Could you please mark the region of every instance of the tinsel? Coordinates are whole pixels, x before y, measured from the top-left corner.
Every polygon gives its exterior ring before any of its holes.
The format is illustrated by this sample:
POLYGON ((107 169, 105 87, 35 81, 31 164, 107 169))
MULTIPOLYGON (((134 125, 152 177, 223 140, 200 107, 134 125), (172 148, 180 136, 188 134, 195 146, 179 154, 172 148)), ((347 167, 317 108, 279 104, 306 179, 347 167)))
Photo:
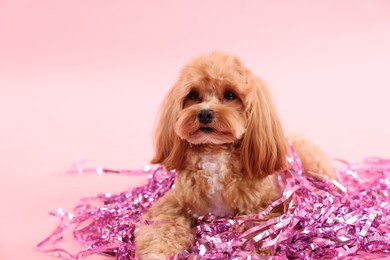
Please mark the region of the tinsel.
MULTIPOLYGON (((337 169, 339 180, 321 179, 310 177, 304 174, 299 158, 292 148, 288 157, 290 168, 278 174, 280 184, 284 189, 283 196, 262 212, 249 216, 239 216, 227 218, 218 217, 211 214, 197 218, 195 241, 193 246, 171 258, 173 259, 316 259, 320 258, 337 259, 348 259, 390 257, 390 160, 370 157, 358 165, 345 163, 337 169), (283 204, 286 212, 278 217, 266 220, 262 218, 278 204, 283 204)), ((142 214, 158 199, 173 187, 176 171, 165 171, 162 166, 138 171, 117 171, 101 168, 93 168, 85 169, 78 166, 70 173, 83 172, 130 174, 150 173, 149 180, 146 186, 134 188, 119 194, 101 194, 95 197, 83 199, 70 213, 60 209, 51 214, 59 218, 59 226, 44 240, 38 244, 38 249, 45 253, 53 253, 65 259, 81 259, 93 254, 115 256, 118 260, 136 259, 134 240, 134 233, 142 222, 142 214), (71 235, 84 249, 76 253, 71 253, 60 243, 65 235, 71 235)))

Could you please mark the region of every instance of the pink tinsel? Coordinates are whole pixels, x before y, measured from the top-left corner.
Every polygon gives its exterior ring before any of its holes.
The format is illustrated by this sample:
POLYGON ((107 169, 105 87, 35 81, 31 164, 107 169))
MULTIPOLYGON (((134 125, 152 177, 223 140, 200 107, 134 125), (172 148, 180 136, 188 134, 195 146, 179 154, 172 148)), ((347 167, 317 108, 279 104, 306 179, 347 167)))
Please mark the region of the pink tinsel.
MULTIPOLYGON (((271 205, 263 212, 252 216, 228 218, 218 218, 211 214, 198 218, 196 228, 195 245, 174 257, 181 259, 271 259, 261 255, 265 252, 273 255, 272 259, 305 259, 328 258, 350 259, 368 257, 379 257, 390 256, 390 160, 371 158, 360 164, 352 165, 346 164, 338 170, 340 181, 329 180, 325 181, 307 177, 303 173, 299 159, 293 150, 288 158, 291 166, 289 170, 280 174, 280 183, 286 188, 283 197, 271 205), (260 218, 282 202, 286 205, 286 212, 279 217, 265 221, 260 218)), ((54 252, 63 258, 68 257, 78 259, 94 254, 112 255, 121 260, 135 258, 134 239, 134 232, 141 222, 141 214, 172 187, 176 172, 166 171, 162 166, 150 170, 149 184, 116 195, 102 194, 93 198, 83 199, 79 205, 75 207, 72 213, 67 213, 61 209, 52 214, 60 218, 60 224, 52 234, 38 245, 39 251, 47 253, 54 252), (58 247, 58 243, 70 230, 75 240, 85 247, 83 251, 73 254, 62 248, 58 247)), ((95 171, 102 173, 122 173, 98 167, 95 171)), ((79 168, 77 172, 87 172, 92 170, 79 168)), ((123 171, 124 175, 133 171, 123 171)))

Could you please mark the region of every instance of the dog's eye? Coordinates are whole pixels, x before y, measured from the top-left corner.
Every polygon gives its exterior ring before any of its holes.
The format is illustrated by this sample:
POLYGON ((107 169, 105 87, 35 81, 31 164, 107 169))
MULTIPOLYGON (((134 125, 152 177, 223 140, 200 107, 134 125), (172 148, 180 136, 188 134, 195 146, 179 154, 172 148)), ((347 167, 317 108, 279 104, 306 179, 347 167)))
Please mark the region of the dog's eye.
POLYGON ((199 93, 195 91, 191 91, 188 95, 187 98, 191 100, 198 100, 199 98, 199 93))
POLYGON ((234 100, 236 97, 237 96, 233 93, 229 91, 228 91, 224 93, 224 99, 228 100, 231 101, 229 100, 234 100))

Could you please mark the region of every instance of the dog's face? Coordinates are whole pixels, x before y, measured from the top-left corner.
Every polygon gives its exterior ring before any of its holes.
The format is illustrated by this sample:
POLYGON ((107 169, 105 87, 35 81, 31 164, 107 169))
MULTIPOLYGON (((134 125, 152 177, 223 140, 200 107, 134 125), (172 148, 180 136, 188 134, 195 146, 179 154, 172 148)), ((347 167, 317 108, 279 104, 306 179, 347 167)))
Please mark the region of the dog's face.
POLYGON ((241 152, 243 170, 250 175, 259 174, 267 174, 281 168, 285 161, 286 143, 284 135, 267 89, 263 81, 246 69, 236 57, 218 52, 213 53, 193 59, 191 63, 184 67, 178 80, 165 99, 162 109, 156 135, 156 154, 152 162, 164 164, 168 169, 172 168, 179 170, 184 167, 186 150, 192 145, 220 145, 233 143, 241 152))
POLYGON ((219 144, 232 143, 241 139, 246 130, 247 125, 246 106, 247 95, 251 92, 247 80, 244 76, 246 71, 235 57, 224 55, 220 53, 212 53, 210 56, 197 58, 184 68, 179 82, 176 86, 179 100, 179 112, 174 127, 176 134, 182 139, 192 144, 219 144))
MULTIPOLYGON (((193 73, 190 73, 185 80, 189 84, 183 87, 181 91, 184 96, 180 99, 181 107, 174 126, 174 130, 180 138, 192 144, 219 144, 232 143, 242 138, 246 129, 245 98, 244 94, 239 91, 238 85, 233 85, 231 80, 222 76, 217 79, 210 77, 210 73, 206 70, 203 75, 198 78, 192 78, 193 73)), ((193 69, 199 71, 201 65, 198 64, 194 67, 188 68, 189 70, 193 69)))

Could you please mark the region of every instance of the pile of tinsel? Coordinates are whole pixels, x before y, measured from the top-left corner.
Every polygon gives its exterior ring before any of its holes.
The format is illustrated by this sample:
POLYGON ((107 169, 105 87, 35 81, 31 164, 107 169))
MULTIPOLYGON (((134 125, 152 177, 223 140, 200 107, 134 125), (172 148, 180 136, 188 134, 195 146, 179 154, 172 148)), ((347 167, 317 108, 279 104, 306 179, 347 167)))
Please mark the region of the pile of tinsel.
MULTIPOLYGON (((338 169, 339 181, 319 179, 308 177, 304 174, 298 157, 292 149, 288 158, 291 168, 287 171, 279 174, 279 182, 285 189, 283 196, 258 215, 224 218, 208 215, 200 217, 197 221, 195 242, 193 246, 171 258, 173 259, 315 259, 319 258, 338 259, 349 259, 390 257, 390 160, 371 158, 360 164, 350 165, 345 163, 338 169), (285 214, 265 221, 261 218, 282 202, 285 206, 285 214), (265 253, 272 256, 266 258, 265 253)), ((39 251, 47 253, 54 253, 64 258, 80 259, 93 254, 109 255, 121 260, 136 258, 134 243, 134 232, 142 221, 141 216, 154 202, 172 188, 176 172, 166 171, 162 166, 146 170, 150 175, 148 184, 116 195, 102 194, 96 197, 81 200, 80 204, 70 213, 60 209, 52 214, 59 218, 59 224, 52 234, 38 245, 39 251), (71 253, 59 245, 63 237, 70 234, 85 249, 77 253, 71 253)), ((114 171, 102 168, 92 169, 79 168, 75 170, 81 172, 96 171, 102 173, 116 172, 126 174, 127 171, 114 171)))

